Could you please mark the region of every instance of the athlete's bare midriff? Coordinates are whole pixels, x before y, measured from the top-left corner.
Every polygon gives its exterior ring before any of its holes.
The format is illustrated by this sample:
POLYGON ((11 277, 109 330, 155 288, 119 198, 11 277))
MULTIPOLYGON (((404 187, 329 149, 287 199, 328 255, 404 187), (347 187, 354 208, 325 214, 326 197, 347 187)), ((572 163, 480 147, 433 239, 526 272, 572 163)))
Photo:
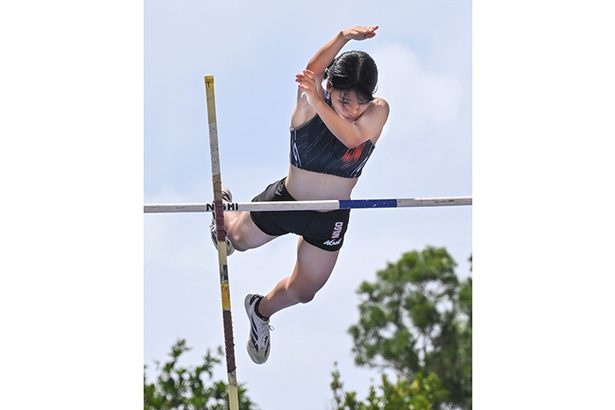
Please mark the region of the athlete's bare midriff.
POLYGON ((341 200, 350 199, 352 191, 359 178, 347 178, 300 169, 290 164, 288 176, 285 182, 286 188, 292 197, 299 201, 308 200, 341 200))

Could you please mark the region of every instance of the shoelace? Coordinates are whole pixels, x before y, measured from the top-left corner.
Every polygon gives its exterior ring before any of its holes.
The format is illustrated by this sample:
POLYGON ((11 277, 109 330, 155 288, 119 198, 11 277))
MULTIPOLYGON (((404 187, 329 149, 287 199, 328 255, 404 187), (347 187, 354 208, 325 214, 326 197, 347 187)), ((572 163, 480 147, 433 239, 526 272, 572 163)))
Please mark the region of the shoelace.
MULTIPOLYGON (((258 342, 259 346, 264 344, 265 342, 264 337, 267 336, 267 330, 270 332, 274 330, 274 327, 268 324, 266 324, 262 326, 259 326, 258 331, 258 342)), ((268 337, 267 340, 268 342, 268 337)))

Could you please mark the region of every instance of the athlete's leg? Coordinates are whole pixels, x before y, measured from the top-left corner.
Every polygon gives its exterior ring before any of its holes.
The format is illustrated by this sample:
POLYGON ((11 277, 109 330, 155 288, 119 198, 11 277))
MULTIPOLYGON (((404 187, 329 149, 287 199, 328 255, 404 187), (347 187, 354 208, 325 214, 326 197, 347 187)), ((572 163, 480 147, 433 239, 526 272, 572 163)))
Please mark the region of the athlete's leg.
POLYGON ((225 226, 227 230, 227 237, 231 242, 236 250, 243 251, 259 247, 277 237, 265 233, 260 230, 253 221, 249 212, 226 212, 224 216, 225 220, 225 226))
POLYGON ((327 251, 310 244, 300 237, 298 242, 297 259, 293 273, 289 276, 283 279, 260 301, 258 308, 260 314, 267 317, 280 310, 298 303, 307 303, 312 300, 317 291, 321 289, 330 276, 335 265, 339 251, 327 251))

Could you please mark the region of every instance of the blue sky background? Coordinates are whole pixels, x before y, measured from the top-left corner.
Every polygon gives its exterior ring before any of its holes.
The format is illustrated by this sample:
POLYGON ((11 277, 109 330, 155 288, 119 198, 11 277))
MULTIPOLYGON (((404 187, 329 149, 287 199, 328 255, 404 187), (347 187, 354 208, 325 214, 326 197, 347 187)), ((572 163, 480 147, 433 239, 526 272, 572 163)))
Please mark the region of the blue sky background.
MULTIPOLYGON (((348 43, 345 49, 362 49, 374 56, 380 71, 378 94, 389 101, 392 115, 352 197, 356 198, 471 196, 471 103, 472 99, 471 1, 411 1, 388 6, 371 1, 290 3, 246 3, 186 1, 168 2, 156 0, 145 2, 145 114, 144 165, 145 199, 146 203, 203 202, 211 199, 211 172, 203 74, 214 74, 223 184, 231 188, 236 201, 248 201, 271 182, 284 176, 288 170, 289 123, 296 93, 294 74, 302 69, 313 54, 339 30, 354 25, 380 25, 377 36, 370 41, 348 43)), ((458 263, 458 274, 463 277, 469 274, 468 258, 472 252, 471 207, 352 211, 349 233, 332 277, 312 303, 283 311, 273 317, 272 354, 264 366, 253 365, 244 349, 249 327, 242 305, 246 293, 265 293, 282 277, 290 273, 294 264, 296 237, 286 235, 259 249, 233 255, 229 260, 232 306, 239 382, 247 384, 251 398, 265 409, 328 409, 332 397, 329 385, 334 361, 338 362, 345 386, 364 396, 377 372, 354 367, 348 329, 358 318, 356 290, 362 280, 374 280, 376 271, 397 260, 402 253, 429 245, 446 247, 458 263)), ((144 359, 153 372, 153 361, 165 359, 171 345, 181 336, 194 348, 184 364, 196 364, 207 349, 223 344, 217 258, 208 233, 209 214, 145 215, 145 330, 144 359)), ((222 366, 218 376, 227 379, 222 366)))
MULTIPOLYGON (((186 9, 175 28, 158 37, 165 53, 144 50, 144 23, 157 3, 134 1, 80 2, 35 0, 0 4, 0 42, 4 62, 0 66, 0 326, 0 380, 5 408, 46 408, 59 402, 65 409, 141 408, 144 362, 163 357, 177 336, 187 337, 195 349, 189 362, 222 341, 217 271, 204 217, 143 215, 143 200, 209 200, 209 170, 202 77, 205 70, 216 74, 224 176, 240 199, 249 198, 266 183, 284 173, 294 74, 314 50, 336 30, 364 19, 383 25, 378 37, 368 46, 392 81, 399 65, 386 63, 384 46, 401 45, 415 57, 414 75, 380 90, 392 103, 391 123, 358 185, 356 196, 447 194, 470 192, 465 153, 445 156, 453 134, 443 131, 449 124, 424 112, 452 112, 435 91, 423 94, 420 105, 404 97, 420 94, 419 85, 438 83, 470 68, 465 59, 465 48, 435 47, 439 43, 465 43, 464 35, 448 35, 461 11, 434 10, 438 4, 380 6, 376 11, 357 1, 352 12, 342 5, 298 6, 281 18, 283 7, 221 10, 222 5, 207 4, 207 13, 216 14, 215 44, 207 49, 198 9, 186 9), (267 162, 240 172, 242 163, 258 146, 264 127, 272 127, 267 162), (184 67, 157 75, 145 68, 145 125, 144 120, 144 68, 153 58, 184 67), (424 78, 408 95, 401 87, 414 78, 424 78), (419 163, 436 152, 449 162, 419 163), (395 163, 401 149, 415 155, 395 163), (158 97, 169 106, 150 110, 158 97), (263 98, 276 106, 264 115, 263 98), (240 46, 246 43, 243 56, 226 45, 240 46), (246 68, 263 72, 261 77, 246 75, 246 68), (245 124, 249 134, 230 132, 245 124), (228 118, 253 106, 234 122, 228 118), (262 120, 256 135, 249 125, 262 120), (439 100, 442 109, 419 111, 433 106, 439 100), (155 78, 163 92, 150 88, 155 78), (394 128, 408 126, 406 135, 394 128)), ((615 134, 615 56, 612 52, 613 8, 601 0, 578 2, 474 0, 472 6, 472 236, 474 291, 474 409, 602 409, 612 401, 612 371, 615 366, 613 246, 615 189, 612 141, 615 134)), ((274 352, 267 366, 253 366, 241 351, 247 328, 240 307, 243 293, 268 288, 292 264, 293 239, 281 239, 260 250, 230 258, 239 378, 266 410, 279 408, 269 393, 276 388, 284 405, 295 397, 322 409, 329 402, 328 380, 333 360, 338 360, 347 387, 363 391, 373 373, 353 368, 345 328, 356 319, 356 285, 405 251, 428 243, 446 245, 463 267, 470 233, 463 210, 399 210, 353 212, 348 245, 332 280, 312 304, 286 311, 275 317, 274 352), (382 228, 373 226, 377 218, 390 218, 382 228)), ((154 15, 173 17, 178 11, 161 10, 154 15)), ((446 6, 465 7, 451 0, 446 6)))

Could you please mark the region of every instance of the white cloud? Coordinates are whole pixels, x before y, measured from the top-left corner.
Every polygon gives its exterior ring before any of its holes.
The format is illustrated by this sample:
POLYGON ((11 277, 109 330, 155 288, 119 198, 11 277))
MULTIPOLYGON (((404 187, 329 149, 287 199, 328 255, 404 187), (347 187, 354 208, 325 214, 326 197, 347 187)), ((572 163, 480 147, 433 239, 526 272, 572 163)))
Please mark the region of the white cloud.
POLYGON ((372 54, 378 65, 380 73, 378 95, 383 95, 391 107, 391 116, 385 132, 400 136, 405 136, 416 133, 429 127, 439 125, 453 121, 460 115, 462 102, 462 84, 454 75, 429 69, 424 66, 417 53, 400 44, 391 44, 375 50, 372 54))

